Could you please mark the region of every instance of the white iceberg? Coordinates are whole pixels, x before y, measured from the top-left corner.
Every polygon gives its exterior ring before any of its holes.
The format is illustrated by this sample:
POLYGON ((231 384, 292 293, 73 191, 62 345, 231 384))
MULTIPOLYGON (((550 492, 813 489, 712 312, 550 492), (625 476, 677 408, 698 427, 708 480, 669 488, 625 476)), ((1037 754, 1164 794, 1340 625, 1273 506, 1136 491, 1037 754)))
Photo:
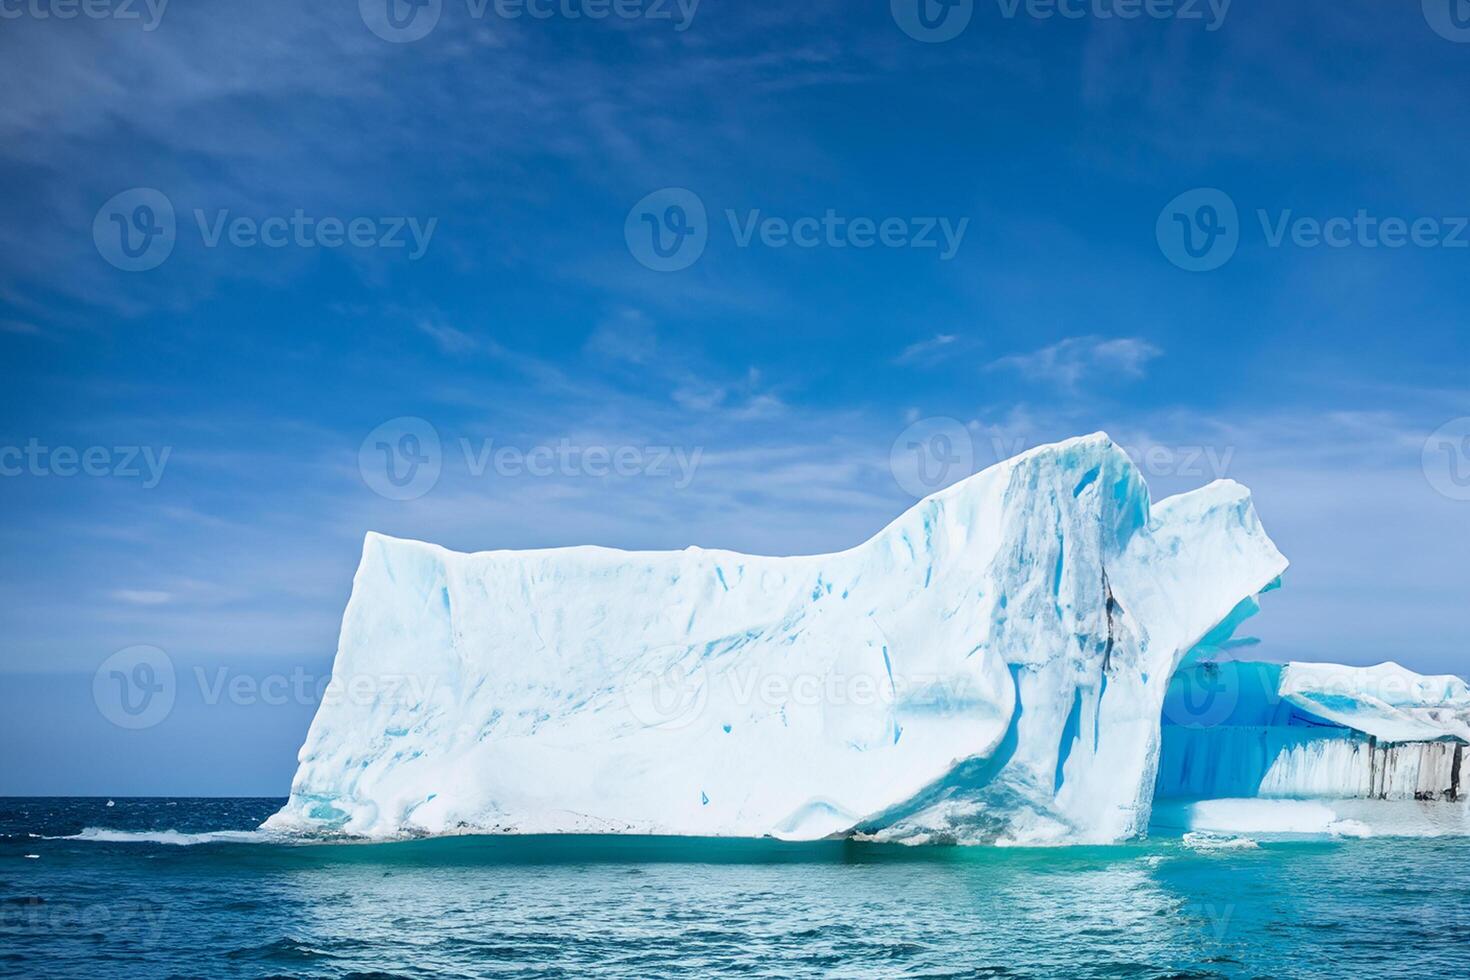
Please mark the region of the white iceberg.
POLYGON ((289 802, 266 826, 385 837, 424 833, 635 833, 812 839, 851 834, 892 840, 1021 843, 1112 842, 1145 832, 1157 778, 1164 694, 1180 664, 1221 648, 1288 564, 1261 528, 1245 488, 1226 480, 1153 504, 1137 468, 1104 434, 1027 451, 921 501, 868 541, 842 553, 762 558, 725 551, 627 552, 594 547, 459 554, 432 545, 368 534, 344 619, 332 683, 301 750, 289 802))

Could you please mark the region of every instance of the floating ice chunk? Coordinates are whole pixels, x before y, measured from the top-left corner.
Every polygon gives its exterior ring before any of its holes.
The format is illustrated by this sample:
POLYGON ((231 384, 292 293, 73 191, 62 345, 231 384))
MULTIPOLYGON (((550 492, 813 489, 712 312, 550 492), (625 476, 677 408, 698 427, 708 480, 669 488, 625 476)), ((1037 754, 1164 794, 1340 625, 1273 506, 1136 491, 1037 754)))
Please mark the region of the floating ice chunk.
POLYGON ((1209 852, 1259 849, 1259 843, 1253 839, 1246 836, 1193 831, 1183 834, 1182 841, 1184 845, 1196 851, 1209 852))
POLYGON ((1204 833, 1220 835, 1248 835, 1254 838, 1313 836, 1361 837, 1380 836, 1416 837, 1463 836, 1470 832, 1470 811, 1462 804, 1433 804, 1410 801, 1343 800, 1271 800, 1250 798, 1194 801, 1162 801, 1155 807, 1153 832, 1163 835, 1171 833, 1204 833))

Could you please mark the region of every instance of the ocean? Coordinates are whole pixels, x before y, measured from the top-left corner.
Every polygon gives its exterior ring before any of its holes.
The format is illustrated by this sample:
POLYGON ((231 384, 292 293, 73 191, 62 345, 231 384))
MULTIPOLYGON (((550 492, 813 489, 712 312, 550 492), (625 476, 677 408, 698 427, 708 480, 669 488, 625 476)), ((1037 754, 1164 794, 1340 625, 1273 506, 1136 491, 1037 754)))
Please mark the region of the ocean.
POLYGON ((1103 848, 1013 849, 616 837, 458 837, 374 844, 270 839, 253 831, 282 799, 9 799, 0 799, 0 977, 302 977, 306 978, 614 977, 1413 977, 1466 975, 1470 963, 1470 841, 1463 838, 1265 841, 1222 847, 1170 838, 1103 848))

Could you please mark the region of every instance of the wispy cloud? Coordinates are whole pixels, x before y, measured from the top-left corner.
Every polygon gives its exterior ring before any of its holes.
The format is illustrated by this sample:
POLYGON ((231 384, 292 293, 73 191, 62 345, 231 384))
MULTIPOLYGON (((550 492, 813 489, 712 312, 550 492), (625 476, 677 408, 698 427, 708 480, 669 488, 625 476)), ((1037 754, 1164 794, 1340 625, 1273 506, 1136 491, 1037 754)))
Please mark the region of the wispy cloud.
POLYGON ((117 589, 109 593, 110 597, 120 602, 132 605, 153 606, 167 604, 174 598, 171 592, 158 590, 117 589))
POLYGON ((453 355, 468 353, 482 347, 481 342, 465 332, 455 327, 428 319, 420 318, 415 325, 419 330, 429 336, 443 353, 453 355))
POLYGON ((1029 353, 1008 355, 994 361, 987 367, 991 370, 1011 370, 1030 380, 1048 383, 1068 391, 1076 391, 1084 380, 1101 382, 1130 381, 1144 378, 1149 362, 1163 354, 1162 349, 1141 338, 1106 338, 1091 335, 1067 338, 1029 353))
POLYGON ((765 387, 760 370, 751 367, 742 379, 735 381, 712 381, 696 375, 686 375, 672 393, 673 400, 682 407, 691 411, 703 413, 721 413, 735 421, 748 421, 773 418, 783 413, 786 407, 779 395, 765 387))
POLYGON ((592 356, 637 365, 645 365, 651 362, 658 351, 657 338, 650 318, 638 309, 623 309, 598 325, 586 343, 584 350, 592 356))
POLYGON ((894 363, 902 365, 929 365, 941 361, 948 348, 952 348, 959 339, 958 335, 940 333, 928 339, 910 344, 894 359, 894 363))

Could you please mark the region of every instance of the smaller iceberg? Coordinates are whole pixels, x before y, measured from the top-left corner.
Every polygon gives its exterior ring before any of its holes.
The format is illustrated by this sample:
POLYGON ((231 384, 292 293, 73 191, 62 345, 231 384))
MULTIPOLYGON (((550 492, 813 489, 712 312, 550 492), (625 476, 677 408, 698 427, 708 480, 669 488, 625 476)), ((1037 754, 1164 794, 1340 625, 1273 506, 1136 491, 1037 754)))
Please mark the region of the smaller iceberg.
POLYGON ((1206 662, 1177 671, 1166 694, 1154 826, 1220 833, 1326 833, 1361 836, 1376 832, 1424 834, 1465 832, 1466 826, 1465 748, 1470 741, 1470 686, 1455 676, 1422 676, 1393 663, 1364 667, 1302 663, 1206 662))

